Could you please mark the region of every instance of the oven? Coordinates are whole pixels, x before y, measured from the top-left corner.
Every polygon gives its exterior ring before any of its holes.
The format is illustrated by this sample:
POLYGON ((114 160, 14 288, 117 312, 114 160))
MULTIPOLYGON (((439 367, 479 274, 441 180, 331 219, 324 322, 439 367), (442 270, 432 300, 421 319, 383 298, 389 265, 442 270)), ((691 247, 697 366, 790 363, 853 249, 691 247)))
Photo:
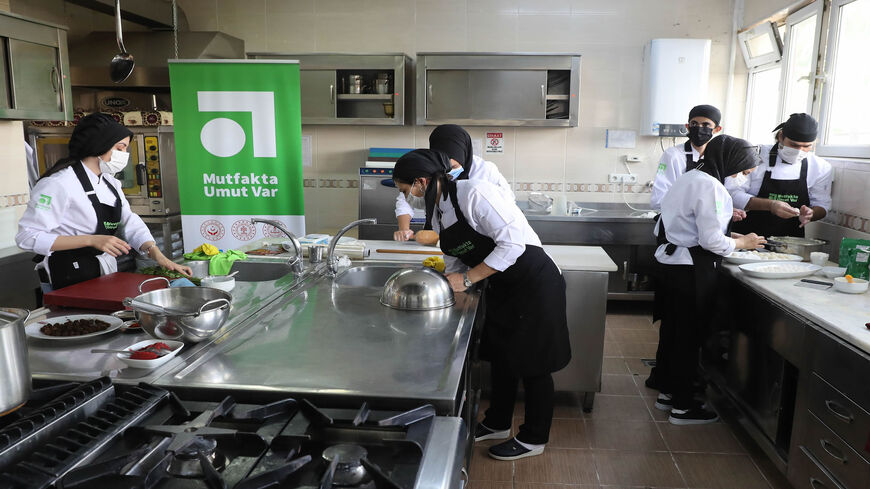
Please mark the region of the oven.
MULTIPOLYGON (((178 258, 183 253, 182 246, 180 207, 175 151, 174 131, 172 126, 127 126, 134 133, 129 148, 130 157, 127 167, 114 176, 121 182, 123 191, 133 212, 140 216, 148 226, 158 245, 167 257, 178 258)), ((68 154, 68 145, 74 126, 48 127, 33 125, 26 128, 26 139, 34 150, 34 167, 28 169, 32 186, 37 178, 68 154)))

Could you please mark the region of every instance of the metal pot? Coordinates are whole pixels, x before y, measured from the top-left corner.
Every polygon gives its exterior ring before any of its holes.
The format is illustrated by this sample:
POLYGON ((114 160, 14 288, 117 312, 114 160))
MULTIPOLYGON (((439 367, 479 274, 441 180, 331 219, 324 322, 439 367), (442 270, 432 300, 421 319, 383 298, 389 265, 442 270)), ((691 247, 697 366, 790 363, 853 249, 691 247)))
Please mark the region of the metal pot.
POLYGON ((24 328, 24 324, 29 316, 29 312, 23 309, 9 308, 0 308, 0 417, 22 406, 29 398, 31 387, 31 377, 28 360, 28 353, 24 328))
MULTIPOLYGON (((181 340, 194 343, 207 339, 219 331, 229 315, 232 297, 229 293, 219 289, 204 287, 178 287, 155 290, 141 294, 134 299, 125 299, 125 304, 138 312, 140 325, 152 337, 159 339, 181 340)), ((156 277, 142 282, 139 287, 140 293, 145 283, 155 280, 167 280, 162 277, 156 277)))
POLYGON ((792 254, 801 256, 804 260, 809 261, 811 252, 822 251, 827 242, 823 240, 786 236, 771 236, 767 238, 766 247, 775 252, 792 254))

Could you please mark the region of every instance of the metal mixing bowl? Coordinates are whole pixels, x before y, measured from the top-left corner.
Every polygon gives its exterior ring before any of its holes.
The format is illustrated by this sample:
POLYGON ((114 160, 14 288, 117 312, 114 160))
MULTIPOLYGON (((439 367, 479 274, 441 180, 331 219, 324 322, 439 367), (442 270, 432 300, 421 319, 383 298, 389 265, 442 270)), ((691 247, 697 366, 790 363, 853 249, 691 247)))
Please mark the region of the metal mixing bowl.
POLYGON ((141 294, 134 299, 170 310, 177 313, 159 314, 132 306, 138 313, 140 325, 151 336, 158 339, 182 340, 188 342, 197 342, 207 339, 219 331, 229 315, 232 296, 227 292, 215 288, 201 287, 178 287, 155 290, 141 294))
POLYGON ((447 279, 441 274, 429 268, 405 268, 391 275, 384 286, 380 301, 384 305, 395 309, 420 311, 445 308, 455 304, 454 294, 447 279))

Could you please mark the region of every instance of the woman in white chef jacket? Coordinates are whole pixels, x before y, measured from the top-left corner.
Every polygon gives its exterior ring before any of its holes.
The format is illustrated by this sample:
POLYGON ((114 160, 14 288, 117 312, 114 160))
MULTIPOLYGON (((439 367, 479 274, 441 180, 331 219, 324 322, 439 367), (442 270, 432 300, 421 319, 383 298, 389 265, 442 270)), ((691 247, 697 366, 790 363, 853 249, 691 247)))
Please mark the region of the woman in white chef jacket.
MULTIPOLYGON (((444 124, 435 128, 429 137, 429 149, 440 151, 449 156, 451 168, 448 173, 454 180, 477 179, 489 181, 501 189, 514 202, 515 197, 507 181, 501 174, 495 164, 473 154, 473 145, 469 134, 462 127, 452 124, 444 124)), ((400 191, 396 201, 396 212, 399 228, 394 234, 394 241, 406 241, 414 238, 414 233, 410 228, 413 210, 406 201, 404 196, 400 191)))
POLYGON ((57 289, 117 271, 116 257, 126 253, 135 248, 166 268, 191 275, 191 269, 174 263, 162 254, 142 219, 131 211, 118 180, 112 175, 125 167, 129 158, 128 147, 133 133, 107 115, 96 112, 80 120, 72 134, 68 145, 69 155, 50 168, 34 185, 28 205, 20 221, 16 242, 21 249, 37 253, 39 261, 37 269, 44 284, 50 283, 50 289, 57 289), (119 227, 123 227, 126 240, 117 236, 119 227))
POLYGON ((480 351, 481 358, 491 362, 492 398, 484 419, 475 430, 475 440, 501 439, 507 441, 488 447, 489 456, 501 460, 513 460, 543 453, 553 418, 554 392, 552 373, 565 367, 571 358, 566 315, 565 281, 555 263, 544 251, 539 239, 514 201, 496 186, 484 180, 453 180, 448 178, 449 156, 438 151, 419 149, 403 155, 396 164, 392 178, 413 207, 425 209, 426 229, 434 229, 439 233, 441 250, 445 253, 446 277, 454 291, 462 292, 486 278, 486 322, 483 328, 480 351), (521 379, 525 390, 525 419, 514 439, 510 434, 518 384, 521 379))
POLYGON ((658 248, 654 256, 662 266, 663 304, 662 331, 667 331, 667 337, 661 339, 666 346, 667 364, 659 366, 658 379, 660 393, 656 403, 657 408, 670 411, 669 421, 676 425, 709 423, 718 420, 717 414, 704 408, 703 404, 693 398, 693 386, 698 366, 698 352, 705 327, 711 318, 718 277, 717 269, 723 257, 738 249, 755 249, 766 241, 753 233, 745 235, 729 232, 732 215, 732 199, 723 183, 727 177, 750 171, 761 162, 755 146, 742 139, 721 135, 710 142, 698 167, 685 173, 676 180, 662 201, 658 248))

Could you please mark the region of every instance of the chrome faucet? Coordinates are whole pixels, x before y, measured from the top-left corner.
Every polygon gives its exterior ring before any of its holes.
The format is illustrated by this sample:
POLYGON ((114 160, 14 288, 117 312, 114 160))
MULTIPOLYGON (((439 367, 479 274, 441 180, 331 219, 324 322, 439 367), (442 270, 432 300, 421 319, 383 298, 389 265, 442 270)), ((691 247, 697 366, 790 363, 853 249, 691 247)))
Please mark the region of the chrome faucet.
POLYGON ((288 264, 291 268, 293 273, 299 274, 303 272, 304 268, 301 245, 295 235, 286 228, 280 221, 253 217, 249 220, 253 223, 263 223, 271 225, 285 234, 289 239, 293 246, 295 253, 294 257, 288 261, 288 264))
POLYGON ((343 227, 330 241, 327 256, 327 272, 329 276, 334 277, 337 272, 337 261, 334 256, 334 250, 340 238, 351 229, 362 224, 377 224, 377 218, 367 218, 354 221, 343 227))

